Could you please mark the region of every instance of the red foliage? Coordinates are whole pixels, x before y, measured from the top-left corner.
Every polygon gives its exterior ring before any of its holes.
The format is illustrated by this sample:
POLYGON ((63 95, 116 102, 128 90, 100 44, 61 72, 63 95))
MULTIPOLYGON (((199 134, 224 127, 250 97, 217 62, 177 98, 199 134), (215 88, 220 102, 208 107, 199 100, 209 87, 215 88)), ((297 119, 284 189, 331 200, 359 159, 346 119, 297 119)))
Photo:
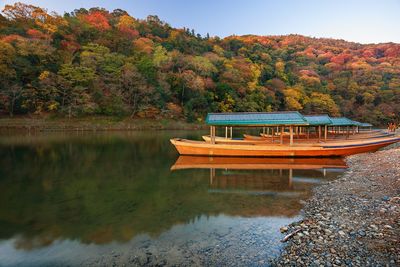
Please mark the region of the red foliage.
POLYGON ((340 54, 336 56, 332 57, 330 61, 333 63, 339 64, 342 65, 346 63, 350 60, 351 60, 352 56, 351 54, 347 54, 341 53, 343 54, 340 54))
POLYGON ((66 50, 72 52, 78 51, 80 49, 80 45, 77 43, 73 41, 62 40, 60 43, 61 46, 63 50, 66 50))
POLYGON ((365 58, 375 57, 373 56, 375 56, 374 49, 370 49, 370 48, 362 52, 362 56, 365 58))
POLYGON ((384 53, 385 57, 400 57, 400 46, 398 45, 396 46, 390 46, 386 49, 384 53))
POLYGON ((131 38, 135 38, 139 36, 139 32, 135 29, 132 29, 126 26, 120 26, 119 28, 120 32, 121 32, 127 36, 131 38))
POLYGON ((35 29, 28 29, 27 31, 27 35, 28 34, 30 38, 37 39, 47 39, 48 36, 40 31, 35 29))
POLYGON ((84 20, 89 24, 97 29, 101 31, 109 30, 111 27, 107 18, 105 14, 101 12, 97 11, 96 11, 84 16, 84 20))

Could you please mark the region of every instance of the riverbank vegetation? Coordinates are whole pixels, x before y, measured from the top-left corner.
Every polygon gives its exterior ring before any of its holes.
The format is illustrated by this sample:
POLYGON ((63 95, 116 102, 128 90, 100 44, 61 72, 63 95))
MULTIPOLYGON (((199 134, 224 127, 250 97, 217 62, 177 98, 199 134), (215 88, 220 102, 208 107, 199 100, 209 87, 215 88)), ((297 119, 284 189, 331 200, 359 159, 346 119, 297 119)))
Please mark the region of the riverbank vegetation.
POLYGON ((129 130, 197 130, 204 129, 206 125, 199 123, 190 123, 180 120, 176 120, 165 118, 161 118, 156 120, 143 118, 137 118, 133 119, 124 117, 106 116, 82 116, 69 118, 61 117, 39 116, 28 117, 24 116, 15 116, 13 117, 4 117, 0 118, 0 132, 15 131, 53 131, 106 131, 129 130))
POLYGON ((190 122, 203 120, 206 112, 257 111, 298 110, 304 113, 328 113, 334 116, 342 115, 358 120, 381 125, 398 118, 400 111, 400 45, 391 43, 364 45, 340 40, 311 38, 298 35, 278 36, 232 36, 224 38, 202 36, 187 28, 177 29, 155 16, 149 16, 143 20, 132 17, 125 11, 118 9, 111 12, 101 8, 79 9, 61 16, 31 5, 17 3, 13 5, 6 5, 0 17, 0 112, 9 115, 33 114, 41 115, 54 114, 68 118, 86 116, 119 116, 158 119, 162 118, 186 120, 190 122))

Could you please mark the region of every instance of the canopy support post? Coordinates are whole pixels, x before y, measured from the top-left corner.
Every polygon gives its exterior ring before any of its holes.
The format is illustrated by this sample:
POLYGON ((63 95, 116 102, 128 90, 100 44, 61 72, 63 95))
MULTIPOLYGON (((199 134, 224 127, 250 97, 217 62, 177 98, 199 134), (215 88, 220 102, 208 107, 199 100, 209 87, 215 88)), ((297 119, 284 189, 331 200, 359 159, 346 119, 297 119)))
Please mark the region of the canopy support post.
POLYGON ((318 128, 318 142, 320 142, 321 136, 321 125, 319 125, 318 128))
POLYGON ((310 137, 310 129, 311 128, 307 127, 307 139, 311 138, 310 137))
POLYGON ((349 137, 349 126, 346 126, 346 139, 350 138, 349 137))
POLYGON ((283 140, 284 130, 284 126, 281 126, 280 142, 282 144, 283 144, 283 140))
POLYGON ((276 127, 272 127, 271 131, 272 130, 271 138, 271 142, 274 143, 274 128, 276 127))
POLYGON ((228 137, 228 128, 226 125, 225 130, 225 139, 229 138, 228 137))
POLYGON ((214 126, 210 126, 210 140, 211 144, 215 144, 214 133, 214 126))
POLYGON ((329 126, 325 125, 324 133, 324 137, 325 141, 327 141, 328 133, 328 127, 329 126))
POLYGON ((290 135, 290 146, 294 145, 293 144, 293 126, 291 126, 289 127, 290 135))
POLYGON ((265 127, 263 127, 263 134, 265 134, 265 127))
POLYGON ((230 137, 232 140, 233 136, 233 127, 230 127, 230 137))

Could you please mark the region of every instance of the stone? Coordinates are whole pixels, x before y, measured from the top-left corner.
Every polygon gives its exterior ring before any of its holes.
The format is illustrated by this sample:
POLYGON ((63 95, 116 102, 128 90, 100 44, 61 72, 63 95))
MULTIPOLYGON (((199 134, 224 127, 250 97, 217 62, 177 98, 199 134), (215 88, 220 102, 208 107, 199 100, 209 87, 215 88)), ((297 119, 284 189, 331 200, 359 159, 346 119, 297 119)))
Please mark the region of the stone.
POLYGON ((343 231, 339 231, 338 233, 340 236, 344 236, 347 234, 343 231))
POLYGON ((366 236, 366 232, 363 230, 359 230, 358 233, 358 235, 363 237, 366 236))

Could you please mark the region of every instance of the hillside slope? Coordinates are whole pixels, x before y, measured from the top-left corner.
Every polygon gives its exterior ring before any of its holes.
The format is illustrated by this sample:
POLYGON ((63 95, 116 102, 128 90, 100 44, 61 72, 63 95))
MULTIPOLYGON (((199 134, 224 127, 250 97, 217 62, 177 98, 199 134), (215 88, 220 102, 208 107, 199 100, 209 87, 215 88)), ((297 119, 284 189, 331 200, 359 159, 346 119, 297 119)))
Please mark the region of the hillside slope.
POLYGON ((340 40, 311 38, 298 35, 280 36, 234 36, 223 38, 196 35, 193 30, 173 28, 155 16, 150 16, 145 20, 135 19, 123 10, 108 11, 100 8, 80 9, 60 16, 38 7, 18 3, 11 6, 7 5, 0 16, 0 111, 6 114, 46 114, 50 113, 72 116, 96 114, 107 115, 125 115, 154 118, 184 118, 191 121, 204 119, 205 112, 298 110, 304 113, 328 113, 335 116, 340 115, 381 125, 400 117, 400 44, 391 43, 364 45, 340 40))

